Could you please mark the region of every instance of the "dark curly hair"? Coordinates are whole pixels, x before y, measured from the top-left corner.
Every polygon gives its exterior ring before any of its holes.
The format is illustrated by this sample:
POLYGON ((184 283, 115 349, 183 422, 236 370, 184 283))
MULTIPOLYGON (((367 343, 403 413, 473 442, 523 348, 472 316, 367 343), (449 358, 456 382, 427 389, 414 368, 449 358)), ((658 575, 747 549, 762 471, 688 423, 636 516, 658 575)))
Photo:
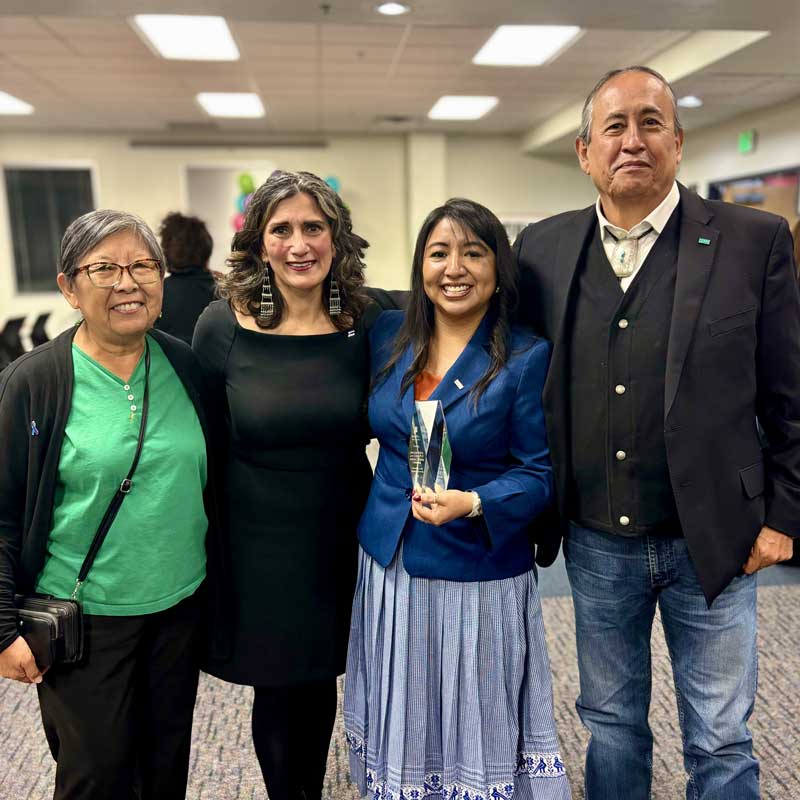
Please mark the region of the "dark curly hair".
POLYGON ((275 171, 253 195, 247 207, 243 228, 233 236, 232 251, 227 261, 230 271, 219 281, 219 296, 229 299, 238 310, 251 314, 259 327, 267 329, 276 327, 282 319, 286 305, 275 281, 271 282, 274 310, 270 319, 265 323, 259 317, 264 270, 271 268, 262 261, 263 233, 279 203, 303 192, 313 198, 329 223, 335 252, 330 271, 324 282, 322 296, 322 307, 327 311, 329 307, 330 280, 334 277, 338 283, 342 312, 337 316, 331 317, 332 324, 341 331, 350 328, 363 312, 368 299, 362 288, 364 283, 364 251, 370 246, 367 241, 353 232, 350 213, 340 197, 324 180, 309 172, 275 171))
POLYGON ((435 323, 434 305, 425 293, 423 279, 423 265, 426 244, 431 234, 440 221, 447 219, 465 231, 475 235, 491 250, 495 257, 497 292, 492 295, 487 313, 494 316, 489 345, 490 365, 470 393, 475 405, 512 354, 509 352, 512 317, 518 298, 519 272, 505 228, 492 211, 474 201, 461 198, 451 198, 428 214, 417 236, 412 265, 411 289, 404 320, 395 339, 390 358, 375 378, 375 384, 385 379, 410 344, 413 354, 413 359, 401 382, 401 395, 411 386, 427 364, 435 323))
POLYGON ((213 240, 204 222, 196 216, 185 216, 179 212, 171 212, 161 221, 158 232, 166 260, 166 266, 170 272, 178 272, 193 269, 207 269, 213 248, 213 240))

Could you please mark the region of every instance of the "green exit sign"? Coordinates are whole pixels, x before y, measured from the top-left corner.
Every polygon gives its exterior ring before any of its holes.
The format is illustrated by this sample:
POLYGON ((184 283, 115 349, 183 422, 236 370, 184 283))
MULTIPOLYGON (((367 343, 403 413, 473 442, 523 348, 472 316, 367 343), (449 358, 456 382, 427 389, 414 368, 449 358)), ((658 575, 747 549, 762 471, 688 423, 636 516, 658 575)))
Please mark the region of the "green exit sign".
POLYGON ((751 129, 749 130, 741 131, 738 135, 738 153, 749 153, 754 151, 756 147, 756 129, 751 129))

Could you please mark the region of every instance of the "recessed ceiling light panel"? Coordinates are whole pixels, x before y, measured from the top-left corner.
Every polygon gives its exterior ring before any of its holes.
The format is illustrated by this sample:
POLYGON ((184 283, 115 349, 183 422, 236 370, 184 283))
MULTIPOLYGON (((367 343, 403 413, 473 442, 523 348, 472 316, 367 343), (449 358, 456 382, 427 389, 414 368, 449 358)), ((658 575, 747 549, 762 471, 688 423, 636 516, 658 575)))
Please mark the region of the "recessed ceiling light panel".
POLYGON ((498 98, 493 96, 441 96, 428 113, 429 118, 435 120, 474 120, 483 117, 498 104, 498 98))
POLYGON ((0 115, 28 115, 34 113, 34 107, 28 103, 21 100, 5 92, 0 91, 0 115))
POLYGON ((265 116, 265 109, 259 96, 254 93, 199 93, 196 98, 200 104, 209 115, 217 117, 232 118, 259 118, 265 116))
POLYGON ((688 95, 677 99, 678 107, 692 109, 702 107, 703 103, 702 99, 693 95, 688 95))
POLYGON ((385 2, 376 6, 375 9, 380 14, 388 16, 397 16, 409 13, 410 7, 406 4, 395 2, 385 2))
POLYGON ((540 66, 553 60, 578 39, 582 32, 580 28, 575 26, 549 26, 503 25, 498 27, 479 51, 473 58, 473 63, 477 65, 522 67, 527 66, 540 66))
POLYGON ((134 24, 157 53, 166 59, 181 60, 230 61, 239 59, 239 52, 224 18, 216 16, 154 15, 137 15, 133 17, 134 24))

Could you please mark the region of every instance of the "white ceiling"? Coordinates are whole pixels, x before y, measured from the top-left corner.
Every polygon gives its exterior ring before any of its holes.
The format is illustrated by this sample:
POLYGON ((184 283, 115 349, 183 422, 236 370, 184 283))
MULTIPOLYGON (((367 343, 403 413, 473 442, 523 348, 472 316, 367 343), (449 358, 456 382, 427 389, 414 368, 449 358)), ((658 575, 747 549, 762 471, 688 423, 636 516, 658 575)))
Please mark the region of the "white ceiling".
MULTIPOLYGON (((199 137, 267 139, 414 130, 522 135, 562 109, 579 102, 601 74, 611 68, 656 59, 698 29, 771 30, 773 35, 676 82, 678 94, 696 94, 705 100, 704 108, 682 112, 686 128, 698 127, 800 95, 800 3, 795 0, 674 0, 653 5, 642 0, 618 0, 610 7, 592 0, 419 0, 409 0, 414 12, 402 18, 379 17, 368 2, 330 0, 327 13, 319 2, 254 0, 175 0, 168 8, 159 3, 104 0, 4 0, 0 14, 0 88, 36 106, 31 117, 0 117, 0 130, 111 131, 175 141, 199 137), (144 44, 127 20, 133 13, 155 12, 220 13, 228 20, 242 57, 239 62, 179 62, 160 59, 144 44), (470 60, 498 24, 504 23, 578 24, 587 29, 581 40, 548 66, 537 68, 474 67, 470 60), (200 91, 258 91, 268 111, 265 120, 215 120, 207 116, 193 97, 200 91), (501 103, 481 121, 454 123, 428 121, 425 114, 442 94, 493 94, 501 103)), ((545 149, 558 153, 566 146, 563 140, 545 149)))

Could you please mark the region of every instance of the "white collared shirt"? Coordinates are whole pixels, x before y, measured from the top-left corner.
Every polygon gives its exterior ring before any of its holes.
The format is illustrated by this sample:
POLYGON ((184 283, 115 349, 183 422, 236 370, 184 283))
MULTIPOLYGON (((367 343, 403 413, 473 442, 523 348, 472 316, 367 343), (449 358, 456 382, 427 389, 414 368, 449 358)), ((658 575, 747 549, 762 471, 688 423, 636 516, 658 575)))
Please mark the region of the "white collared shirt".
MULTIPOLYGON (((661 203, 639 223, 630 230, 634 231, 642 222, 647 222, 653 227, 647 234, 643 235, 639 241, 636 263, 631 275, 620 280, 620 285, 624 293, 629 287, 681 199, 677 183, 675 181, 670 191, 661 203)), ((618 226, 614 226, 607 220, 602 211, 600 197, 596 202, 596 212, 602 236, 602 241, 605 252, 610 264, 616 240, 608 230, 609 226, 618 230, 618 226)))

